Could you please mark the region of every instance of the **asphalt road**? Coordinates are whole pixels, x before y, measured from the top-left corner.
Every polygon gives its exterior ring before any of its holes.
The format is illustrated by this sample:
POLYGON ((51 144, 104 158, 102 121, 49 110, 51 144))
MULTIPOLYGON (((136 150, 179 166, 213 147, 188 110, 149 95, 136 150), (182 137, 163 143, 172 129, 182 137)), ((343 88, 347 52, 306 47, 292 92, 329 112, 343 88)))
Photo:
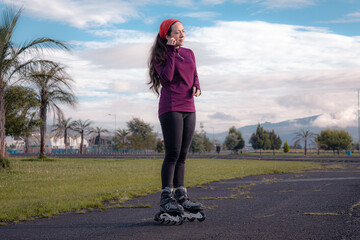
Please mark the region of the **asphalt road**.
POLYGON ((195 187, 188 189, 190 198, 200 200, 207 208, 205 212, 207 216, 204 222, 190 222, 186 221, 181 225, 163 225, 152 220, 158 208, 159 193, 137 198, 124 204, 129 205, 151 204, 152 208, 124 208, 108 209, 104 211, 96 211, 83 214, 69 213, 60 215, 47 219, 41 219, 4 226, 0 226, 0 239, 126 239, 291 239, 360 239, 360 206, 353 206, 360 203, 360 164, 351 164, 345 169, 341 169, 322 172, 309 172, 298 174, 281 174, 252 176, 241 179, 228 180, 195 187))

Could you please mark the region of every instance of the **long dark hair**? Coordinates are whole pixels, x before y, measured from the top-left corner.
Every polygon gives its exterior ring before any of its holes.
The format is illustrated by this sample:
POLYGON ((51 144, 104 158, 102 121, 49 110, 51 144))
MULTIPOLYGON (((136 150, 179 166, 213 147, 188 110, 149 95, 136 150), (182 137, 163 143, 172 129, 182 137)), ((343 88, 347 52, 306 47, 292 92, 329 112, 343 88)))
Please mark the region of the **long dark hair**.
MULTIPOLYGON (((149 72, 149 76, 150 78, 148 83, 146 84, 150 85, 149 89, 151 89, 158 96, 160 95, 159 90, 160 86, 161 86, 160 82, 160 78, 154 67, 154 64, 164 65, 166 64, 167 44, 167 39, 162 39, 159 34, 158 34, 152 47, 150 52, 150 56, 148 62, 149 72)), ((172 27, 172 25, 167 32, 167 36, 170 36, 172 27)))

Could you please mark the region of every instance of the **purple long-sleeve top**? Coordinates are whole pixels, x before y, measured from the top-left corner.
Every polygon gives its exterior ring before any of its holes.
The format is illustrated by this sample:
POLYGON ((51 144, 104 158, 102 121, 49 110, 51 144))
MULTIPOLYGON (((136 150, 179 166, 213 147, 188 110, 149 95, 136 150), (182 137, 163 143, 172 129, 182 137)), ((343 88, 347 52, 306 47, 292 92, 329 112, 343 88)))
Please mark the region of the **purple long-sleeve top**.
POLYGON ((181 47, 177 48, 171 45, 167 45, 168 52, 166 58, 166 64, 164 65, 154 64, 156 72, 159 74, 161 85, 162 85, 159 103, 159 116, 167 112, 173 111, 186 112, 195 112, 195 109, 193 93, 193 86, 200 90, 200 86, 196 69, 195 58, 194 53, 189 49, 181 47))

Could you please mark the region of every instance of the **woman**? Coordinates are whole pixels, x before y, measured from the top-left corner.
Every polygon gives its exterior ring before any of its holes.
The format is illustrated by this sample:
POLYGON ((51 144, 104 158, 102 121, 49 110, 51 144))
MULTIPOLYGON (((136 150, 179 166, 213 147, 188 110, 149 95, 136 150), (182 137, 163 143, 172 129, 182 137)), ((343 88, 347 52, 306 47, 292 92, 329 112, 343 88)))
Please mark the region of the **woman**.
POLYGON ((160 206, 160 212, 173 216, 182 215, 185 211, 196 213, 202 210, 202 204, 193 202, 188 199, 186 189, 184 185, 185 161, 192 139, 194 132, 196 119, 194 101, 194 97, 200 96, 201 92, 196 69, 194 53, 189 49, 183 48, 185 37, 185 33, 184 28, 180 21, 173 19, 166 19, 161 23, 159 33, 152 48, 149 63, 150 87, 160 98, 158 112, 163 134, 165 146, 165 156, 161 171, 162 187, 160 206), (159 94, 159 89, 161 85, 161 94, 159 94))

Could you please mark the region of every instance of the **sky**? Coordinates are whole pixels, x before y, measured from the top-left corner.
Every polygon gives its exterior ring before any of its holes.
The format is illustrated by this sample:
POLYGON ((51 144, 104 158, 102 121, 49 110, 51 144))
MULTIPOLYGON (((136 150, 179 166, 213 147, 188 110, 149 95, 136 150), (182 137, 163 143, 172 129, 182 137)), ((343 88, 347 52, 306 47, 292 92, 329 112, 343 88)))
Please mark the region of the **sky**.
POLYGON ((0 0, 1 9, 9 7, 24 7, 14 38, 15 42, 22 42, 44 36, 68 42, 72 47, 71 53, 57 51, 45 52, 44 57, 57 61, 67 66, 68 72, 74 80, 74 91, 80 101, 75 110, 64 106, 65 116, 73 119, 92 120, 96 126, 114 130, 116 121, 116 128, 126 128, 126 122, 136 116, 151 124, 156 132, 161 132, 158 116, 158 98, 149 90, 147 62, 150 50, 162 21, 168 18, 176 18, 182 22, 186 32, 186 39, 183 47, 192 49, 195 55, 202 95, 195 99, 197 114, 197 132, 202 122, 207 133, 228 131, 231 126, 240 127, 266 122, 277 122, 316 115, 321 115, 313 124, 320 127, 338 127, 357 126, 357 90, 360 86, 360 0, 212 0, 154 1, 142 0, 134 1, 112 0, 0 0))

